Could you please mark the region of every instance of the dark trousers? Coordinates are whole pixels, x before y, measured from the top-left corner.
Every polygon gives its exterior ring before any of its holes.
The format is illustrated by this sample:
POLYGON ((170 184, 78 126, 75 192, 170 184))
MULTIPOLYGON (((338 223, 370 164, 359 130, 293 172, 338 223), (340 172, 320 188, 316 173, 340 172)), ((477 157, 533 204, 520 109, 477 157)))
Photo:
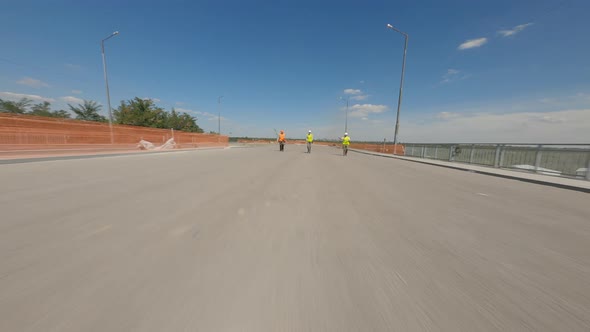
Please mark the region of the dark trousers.
POLYGON ((280 146, 280 151, 284 151, 284 147, 285 143, 283 142, 279 142, 280 146))

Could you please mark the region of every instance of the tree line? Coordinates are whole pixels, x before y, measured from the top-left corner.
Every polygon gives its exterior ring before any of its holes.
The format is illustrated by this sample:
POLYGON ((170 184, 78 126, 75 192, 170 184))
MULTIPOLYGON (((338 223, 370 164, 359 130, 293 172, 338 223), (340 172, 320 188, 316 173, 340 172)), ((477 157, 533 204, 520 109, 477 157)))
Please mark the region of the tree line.
MULTIPOLYGON (((121 102, 118 108, 113 111, 113 123, 118 124, 156 128, 172 129, 189 132, 203 133, 203 129, 198 126, 197 119, 189 114, 183 112, 179 113, 173 107, 170 112, 158 106, 150 99, 143 99, 136 97, 133 99, 121 102)), ((27 98, 23 98, 18 101, 0 100, 0 112, 41 116, 56 118, 71 119, 73 114, 76 120, 103 122, 107 122, 107 118, 100 114, 101 106, 97 102, 90 100, 86 100, 76 106, 68 104, 69 110, 51 110, 51 102, 45 101, 34 105, 33 100, 27 98)))

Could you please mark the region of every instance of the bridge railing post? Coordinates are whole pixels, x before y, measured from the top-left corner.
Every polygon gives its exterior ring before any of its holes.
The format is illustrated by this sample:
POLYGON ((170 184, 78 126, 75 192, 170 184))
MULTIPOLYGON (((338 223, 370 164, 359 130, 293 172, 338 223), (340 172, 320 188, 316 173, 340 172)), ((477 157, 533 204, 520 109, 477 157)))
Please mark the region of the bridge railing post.
POLYGON ((537 147, 535 161, 534 170, 535 172, 539 172, 540 164, 541 164, 542 152, 542 145, 538 145, 537 147))
POLYGON ((501 146, 500 147, 500 153, 499 168, 502 168, 504 165, 506 151, 506 147, 507 146, 503 145, 501 146))

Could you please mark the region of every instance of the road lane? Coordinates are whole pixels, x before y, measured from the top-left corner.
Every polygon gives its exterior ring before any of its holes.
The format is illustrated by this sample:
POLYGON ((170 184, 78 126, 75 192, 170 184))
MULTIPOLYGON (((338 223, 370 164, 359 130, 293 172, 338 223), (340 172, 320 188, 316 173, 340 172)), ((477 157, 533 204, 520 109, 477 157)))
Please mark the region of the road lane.
POLYGON ((588 194, 426 165, 351 153, 345 158, 334 148, 315 146, 311 154, 304 153, 305 146, 288 145, 282 154, 275 145, 264 147, 67 160, 0 166, 0 331, 280 331, 409 331, 420 330, 475 331, 511 330, 586 331, 590 329, 590 213, 588 194))

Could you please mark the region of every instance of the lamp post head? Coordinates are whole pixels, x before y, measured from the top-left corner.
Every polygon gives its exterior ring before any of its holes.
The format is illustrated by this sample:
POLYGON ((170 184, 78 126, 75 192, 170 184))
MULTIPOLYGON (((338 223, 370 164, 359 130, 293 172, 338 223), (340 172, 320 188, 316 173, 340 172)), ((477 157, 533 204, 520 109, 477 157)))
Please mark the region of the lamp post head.
POLYGON ((394 27, 390 24, 387 24, 387 28, 392 28, 394 27))

